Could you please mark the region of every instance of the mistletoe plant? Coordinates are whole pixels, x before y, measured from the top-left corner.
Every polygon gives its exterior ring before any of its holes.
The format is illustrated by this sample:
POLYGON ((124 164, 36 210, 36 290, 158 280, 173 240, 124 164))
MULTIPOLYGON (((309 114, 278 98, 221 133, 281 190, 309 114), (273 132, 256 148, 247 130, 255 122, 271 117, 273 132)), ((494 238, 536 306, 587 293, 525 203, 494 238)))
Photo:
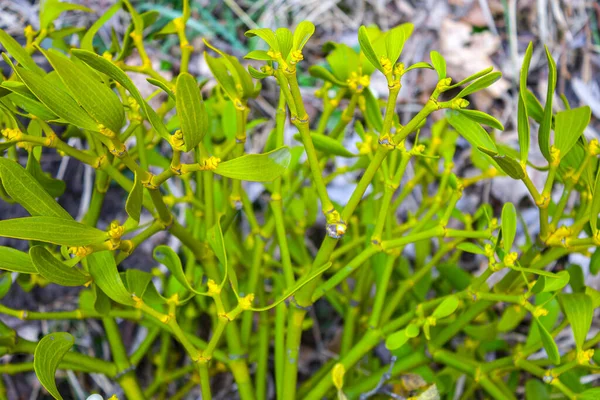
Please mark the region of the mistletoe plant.
POLYGON ((307 71, 323 83, 316 96, 323 102, 321 114, 309 116, 298 78, 305 65, 303 49, 316 28, 306 21, 294 29, 252 29, 245 34, 266 45, 245 55, 254 64, 246 69, 241 61, 206 42, 204 57, 217 84, 188 73, 191 56, 196 50, 185 36, 190 13, 186 0, 180 17, 156 28, 157 12, 138 13, 127 0, 117 2, 86 31, 75 27, 55 28, 53 21, 64 11, 92 11, 76 5, 48 0, 42 4, 39 29, 25 28, 25 46, 0 30, 7 76, 0 83, 0 172, 2 201, 19 204, 30 216, 0 220, 0 237, 17 239, 0 248, 0 295, 52 285, 79 287, 79 301, 54 310, 15 309, 1 303, 0 346, 3 374, 25 374, 33 370, 47 392, 57 399, 72 395, 61 371, 73 371, 82 383, 78 393, 98 391, 86 374, 101 374, 116 384, 112 393, 129 399, 180 398, 196 393, 207 399, 217 392, 228 398, 257 399, 367 398, 389 394, 396 397, 514 399, 524 388, 527 398, 593 399, 600 394, 581 378, 598 372, 598 334, 588 337, 595 309, 600 305, 600 293, 585 285, 581 267, 566 264, 568 254, 592 256, 591 273, 598 273, 600 234, 596 223, 600 207, 599 143, 582 135, 590 119, 590 108, 553 105, 557 69, 548 51, 549 83, 544 106, 526 86, 532 46, 528 48, 521 74, 518 116, 519 152, 499 143, 481 125, 502 131, 502 123, 486 113, 469 108, 468 96, 493 84, 502 75, 489 68, 455 83, 447 74, 443 56, 432 51, 429 61, 407 66, 398 60, 414 26, 406 23, 385 32, 373 27, 360 27, 357 49, 338 43, 325 44, 326 64, 310 66, 307 71), (539 233, 522 224, 525 240, 517 240, 518 210, 510 203, 495 208, 485 202, 469 213, 460 201, 464 191, 500 174, 522 181, 539 211, 539 233), (63 206, 67 183, 48 172, 46 160, 54 154, 93 168, 91 195, 82 197, 78 221, 63 206), (395 109, 404 74, 438 74, 438 84, 420 111, 403 125, 395 109), (181 62, 172 81, 154 69, 145 44, 169 34, 179 37, 181 62), (304 370, 301 348, 320 325, 341 332, 338 342, 319 358, 318 369, 304 370), (100 320, 111 352, 84 348, 71 320, 100 320), (102 54, 95 53, 96 33, 122 8, 132 19, 124 37, 113 34, 111 47, 102 54), (13 319, 47 321, 48 334, 35 341, 26 340, 10 327, 13 319), (455 153, 466 148, 480 174, 465 178, 455 175, 455 153), (265 119, 255 107, 263 87, 276 88, 273 120, 265 119), (333 202, 327 187, 339 176, 354 184, 352 194, 342 203, 333 202), (107 193, 125 193, 122 210, 112 222, 105 215, 107 193), (531 131, 538 127, 539 147, 548 165, 534 165, 528 160, 531 131), (369 87, 372 74, 384 75, 390 93, 380 100, 369 87), (130 77, 142 74, 157 90, 146 98, 130 77), (141 268, 142 245, 153 250, 154 268, 141 268), (541 192, 532 182, 530 174, 536 168, 548 176, 541 192), (555 337, 566 329, 574 338, 574 346, 557 346, 555 337), (252 131, 261 123, 273 124, 266 141, 252 131), (419 195, 420 203, 406 213, 406 198, 419 195), (355 150, 345 144, 351 132, 360 138, 355 150), (289 122, 297 129, 296 142, 285 135, 289 122), (467 259, 476 259, 482 271, 468 269, 467 259), (132 345, 123 327, 142 338, 132 345), (260 154, 247 153, 250 145, 264 147, 260 154))

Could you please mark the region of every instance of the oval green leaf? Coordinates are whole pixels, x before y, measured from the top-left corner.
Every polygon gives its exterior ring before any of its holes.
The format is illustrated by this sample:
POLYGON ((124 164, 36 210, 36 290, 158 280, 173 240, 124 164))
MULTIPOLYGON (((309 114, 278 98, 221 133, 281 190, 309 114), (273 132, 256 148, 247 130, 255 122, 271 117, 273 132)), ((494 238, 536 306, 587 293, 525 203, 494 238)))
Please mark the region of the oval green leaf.
POLYGON ((55 375, 59 365, 64 356, 72 347, 74 343, 74 339, 72 335, 66 332, 49 333, 41 339, 37 345, 34 352, 34 359, 33 363, 36 376, 42 385, 55 399, 59 400, 63 399, 58 390, 55 380, 55 375))
POLYGON ((94 281, 103 292, 114 301, 120 304, 131 306, 136 305, 132 295, 127 290, 124 285, 117 268, 113 255, 110 251, 102 251, 93 253, 87 256, 87 260, 89 265, 89 271, 94 281))
POLYGON ((33 216, 0 221, 0 236, 25 240, 33 240, 60 245, 71 246, 83 246, 101 243, 108 239, 107 233, 97 229, 72 220, 62 218, 46 216, 33 216))
POLYGON ((230 178, 248 181, 263 182, 272 181, 282 175, 290 163, 291 157, 290 151, 288 147, 281 147, 270 152, 262 154, 248 154, 225 162, 219 163, 214 172, 220 175, 230 178))
POLYGON ((512 248, 513 243, 516 235, 517 221, 517 216, 515 206, 511 203, 505 203, 502 210, 501 219, 502 231, 503 249, 506 254, 510 253, 512 248))
POLYGON ((202 140, 206 132, 208 124, 208 118, 200 91, 196 81, 193 76, 187 73, 181 73, 177 79, 176 84, 176 106, 184 139, 184 151, 189 151, 196 147, 202 140))
POLYGON ((92 278, 84 274, 74 267, 69 267, 52 255, 47 249, 42 246, 35 246, 30 249, 29 254, 33 264, 40 274, 49 281, 64 286, 82 286, 88 284, 92 278))

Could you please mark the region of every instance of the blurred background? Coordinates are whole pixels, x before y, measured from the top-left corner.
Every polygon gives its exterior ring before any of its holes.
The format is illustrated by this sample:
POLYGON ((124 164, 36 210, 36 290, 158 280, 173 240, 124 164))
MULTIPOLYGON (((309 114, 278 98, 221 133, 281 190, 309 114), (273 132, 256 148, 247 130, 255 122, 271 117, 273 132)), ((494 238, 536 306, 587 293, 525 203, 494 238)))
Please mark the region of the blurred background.
MULTIPOLYGON (((447 59, 448 73, 455 82, 491 65, 504 73, 503 78, 488 89, 470 97, 474 107, 497 117, 507 130, 495 133, 497 139, 515 147, 518 142, 516 129, 517 83, 522 58, 529 42, 535 43, 528 84, 540 100, 545 101, 547 69, 544 45, 548 47, 558 66, 558 93, 564 93, 572 106, 589 105, 593 111, 592 122, 584 134, 590 138, 600 138, 600 2, 593 0, 336 0, 191 0, 192 17, 188 23, 188 36, 195 49, 189 70, 200 79, 210 79, 207 88, 215 84, 203 59, 204 39, 223 50, 240 57, 261 44, 255 39, 249 40, 243 35, 246 30, 258 27, 293 27, 302 20, 312 21, 318 29, 304 51, 306 61, 300 64, 302 89, 310 116, 318 115, 322 102, 313 95, 322 84, 305 73, 309 64, 325 64, 322 46, 329 41, 336 41, 358 48, 357 31, 360 25, 376 24, 384 31, 406 21, 415 24, 415 31, 405 46, 400 60, 407 65, 421 61, 429 62, 429 52, 436 49, 447 59)), ((485 201, 497 205, 510 201, 518 205, 524 220, 533 233, 537 231, 537 211, 533 209, 524 186, 508 177, 499 177, 470 189, 461 201, 461 208, 470 209, 485 201)), ((79 202, 92 176, 81 164, 65 161, 53 153, 44 159, 45 170, 67 181, 68 189, 59 201, 73 215, 79 215, 79 202)), ((49 287, 26 293, 14 284, 10 294, 1 301, 12 307, 28 309, 68 309, 77 300, 77 292, 49 287)), ((397 108, 402 123, 420 109, 438 82, 435 72, 418 70, 405 76, 397 108)), ((24 43, 23 30, 28 24, 37 29, 39 4, 25 0, 0 0, 0 27, 24 43)), ((148 41, 147 50, 157 69, 168 78, 176 75, 179 69, 179 44, 174 34, 157 41, 148 41)), ((115 2, 100 0, 72 1, 90 8, 94 13, 66 12, 55 22, 56 28, 74 26, 83 31, 115 2)), ((152 1, 131 0, 139 12, 158 11, 154 32, 181 14, 181 1, 158 0, 152 1)), ((100 52, 111 46, 111 29, 122 38, 131 22, 126 12, 118 12, 99 33, 96 42, 100 52)), ((16 398, 36 398, 40 386, 32 375, 25 380, 6 377, 7 387, 16 398)), ((102 224, 125 217, 122 207, 126 193, 112 187, 104 209, 102 224)), ((251 105, 255 113, 268 118, 275 115, 275 87, 266 82, 263 94, 251 105)), ((127 261, 146 268, 153 263, 149 248, 168 239, 162 232, 127 261)), ((81 330, 80 336, 92 342, 103 332, 100 324, 73 321, 68 330, 81 330)), ((456 173, 462 176, 478 174, 470 165, 469 146, 463 142, 456 161, 456 173)), ((35 339, 49 327, 36 322, 11 321, 23 337, 35 339)), ((336 179, 329 189, 333 198, 345 203, 352 182, 336 179)), ((387 85, 382 75, 377 73, 371 79, 371 88, 380 99, 387 96, 387 85)), ((26 215, 20 207, 1 202, 0 219, 7 219, 26 215)), ((270 127, 267 123, 252 140, 253 151, 260 151, 270 127)), ((589 260, 581 256, 572 256, 567 262, 580 264, 589 278, 589 260)), ((141 76, 133 76, 145 95, 155 90, 141 76)), ((542 187, 545 173, 532 171, 534 183, 542 187)), ((93 377, 97 386, 106 390, 109 383, 99 377, 93 377)), ((134 332, 125 332, 126 342, 138 340, 134 332)), ((541 153, 531 158, 534 164, 543 164, 541 153)), ((2 245, 20 246, 17 241, 0 241, 2 245)), ((134 53, 127 63, 138 62, 134 53)), ((36 56, 41 66, 45 63, 44 57, 36 56)), ((0 68, 7 74, 7 66, 0 62, 0 68)), ((71 383, 76 389, 77 381, 71 376, 71 383)), ((561 101, 555 101, 556 108, 562 106, 561 101)), ((48 40, 44 47, 54 45, 48 40)))

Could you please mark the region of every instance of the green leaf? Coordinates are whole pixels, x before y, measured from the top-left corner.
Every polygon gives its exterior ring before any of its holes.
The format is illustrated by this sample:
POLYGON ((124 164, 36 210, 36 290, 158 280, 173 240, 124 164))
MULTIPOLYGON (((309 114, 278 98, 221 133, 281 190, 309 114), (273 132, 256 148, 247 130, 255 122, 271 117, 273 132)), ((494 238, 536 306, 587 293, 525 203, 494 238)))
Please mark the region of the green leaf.
POLYGON ((117 135, 120 131, 124 121, 124 108, 116 94, 108 87, 96 79, 83 65, 75 63, 63 55, 54 50, 44 51, 42 51, 60 77, 62 81, 72 95, 77 101, 98 123, 102 124, 117 135))
POLYGON ((180 259, 176 252, 171 248, 165 245, 160 245, 155 248, 153 252, 153 258, 158 262, 166 266, 169 270, 174 278, 188 291, 198 294, 202 294, 195 290, 190 284, 187 279, 180 259))
POLYGON ((2 179, 2 185, 11 198, 20 204, 33 216, 44 216, 55 217, 67 220, 73 220, 69 213, 65 210, 55 201, 35 178, 21 166, 17 163, 11 160, 0 157, 0 175, 2 179))
POLYGON ((107 233, 97 229, 80 223, 75 221, 62 218, 46 216, 34 216, 30 217, 18 218, 0 221, 0 236, 25 240, 33 240, 60 245, 71 246, 83 246, 101 243, 108 239, 107 233))
POLYGON ((572 294, 563 294, 559 296, 564 312, 571 326, 578 352, 582 351, 585 340, 591 326, 594 313, 593 303, 591 297, 583 293, 574 293, 572 294))
POLYGON ((548 84, 546 101, 544 109, 543 119, 538 130, 538 142, 540 149, 546 160, 551 161, 550 150, 550 134, 552 123, 552 118, 553 114, 552 109, 552 105, 553 97, 556 85, 557 77, 556 65, 547 46, 545 46, 546 55, 549 69, 548 78, 548 84))
POLYGON ((257 29, 248 30, 245 34, 246 37, 253 37, 257 36, 266 42, 268 46, 276 52, 280 51, 278 42, 276 37, 274 33, 271 29, 265 28, 259 28, 257 29))
POLYGON ((521 179, 525 176, 525 172, 521 164, 514 159, 509 156, 505 155, 500 155, 496 152, 489 150, 480 146, 479 150, 491 157, 498 165, 502 170, 505 173, 509 176, 514 179, 521 179))
POLYGON ((597 232, 597 224, 598 216, 600 213, 600 167, 596 174, 593 194, 592 199, 592 203, 590 213, 590 223, 594 236, 597 232))
POLYGON ((517 217, 516 210, 513 204, 509 202, 504 204, 501 215, 502 233, 503 249, 506 254, 510 253, 512 248, 513 243, 516 235, 517 223, 517 217))
POLYGON ((367 122, 376 132, 380 132, 383 128, 383 119, 380 107, 378 102, 372 92, 369 88, 365 88, 362 94, 365 100, 366 109, 366 113, 365 118, 367 122))
MULTIPOLYGON (((61 180, 55 179, 49 176, 43 171, 39 162, 33 152, 29 154, 27 162, 26 169, 35 179, 50 196, 53 199, 62 195, 66 189, 66 183, 61 180)), ((69 219, 71 218, 69 214, 69 219)))
POLYGON ((8 247, 0 246, 0 270, 30 274, 37 274, 38 272, 36 268, 34 267, 28 254, 24 252, 8 247))
MULTIPOLYGON (((61 118, 70 123, 79 127, 93 131, 98 131, 97 123, 83 110, 71 96, 60 88, 52 84, 45 79, 35 73, 13 65, 13 69, 19 78, 40 101, 49 109, 61 118)), ((4 60, 11 64, 10 60, 3 54, 4 60)))
POLYGON ((483 76, 466 87, 455 97, 458 98, 463 98, 471 94, 484 89, 490 86, 501 78, 503 75, 499 72, 494 72, 483 76))
POLYGON ((74 49, 72 51, 73 55, 80 59, 94 69, 105 74, 117 82, 127 90, 139 105, 142 113, 148 120, 159 136, 168 141, 171 135, 165 126, 162 120, 158 115, 145 101, 136 86, 126 74, 118 67, 108 60, 94 53, 84 50, 74 49))
POLYGON ((520 305, 511 305, 506 308, 500 320, 497 325, 498 332, 508 332, 514 330, 520 323, 527 314, 527 309, 520 305))
POLYGON ((404 70, 404 74, 405 74, 409 71, 416 69, 435 69, 431 64, 424 62, 418 62, 410 66, 404 70))
POLYGON ((462 242, 455 247, 458 249, 469 253, 485 255, 485 252, 483 249, 476 245, 472 243, 466 242, 462 242))
POLYGON ((597 387, 595 388, 588 389, 583 392, 578 394, 577 396, 577 400, 598 400, 600 397, 600 388, 597 387))
POLYGON ((574 293, 585 293, 585 277, 582 269, 580 265, 574 264, 570 264, 566 269, 570 276, 569 285, 574 293))
POLYGON ((0 43, 9 54, 23 67, 41 76, 45 75, 45 71, 37 65, 33 59, 25 49, 12 37, 7 33, 4 30, 0 29, 0 43))
POLYGON ((537 317, 534 317, 538 327, 542 344, 548 355, 548 359, 555 365, 560 365, 560 354, 557 346, 553 338, 548 331, 540 321, 537 317))
POLYGON ((139 223, 140 219, 141 211, 143 200, 143 185, 140 178, 138 173, 136 171, 134 179, 134 185, 127 198, 125 209, 130 218, 134 220, 139 223))
POLYGON ((89 8, 82 5, 71 3, 66 2, 62 2, 58 0, 45 0, 41 2, 39 15, 40 21, 40 29, 48 29, 53 22, 63 13, 67 11, 79 11, 88 12, 92 13, 94 11, 89 8))
POLYGON ((486 125, 499 130, 504 130, 504 126, 495 118, 483 112, 476 110, 461 109, 457 111, 464 115, 468 118, 480 124, 486 125))
POLYGON ((548 389, 548 385, 544 384, 542 381, 535 379, 530 379, 526 381, 525 388, 525 400, 535 400, 548 399, 550 398, 550 394, 548 389))
POLYGON ((220 285, 222 288, 228 278, 229 278, 232 287, 237 297, 238 289, 237 276, 229 270, 227 257, 225 248, 225 244, 219 218, 216 222, 207 232, 207 240, 212 249, 223 268, 224 272, 224 276, 220 285))
POLYGON ((94 51, 93 44, 93 40, 96 34, 112 17, 115 14, 122 8, 122 4, 120 0, 118 0, 111 7, 107 9, 105 13, 93 23, 91 27, 89 28, 81 39, 80 48, 89 51, 94 51))
POLYGON ((533 272, 541 275, 535 285, 533 286, 532 291, 533 293, 548 292, 552 292, 562 290, 569 282, 570 278, 570 274, 566 271, 562 270, 556 274, 548 273, 544 273, 544 271, 537 271, 533 272))
POLYGON ((358 39, 360 47, 363 53, 367 59, 374 67, 383 72, 379 59, 376 54, 368 34, 367 28, 363 25, 359 28, 358 35, 358 39))
POLYGON ((173 92, 164 82, 157 79, 151 78, 147 78, 146 80, 151 84, 163 90, 171 99, 175 100, 175 96, 173 92))
POLYGON ((293 35, 291 31, 287 28, 280 27, 275 31, 275 35, 277 39, 280 51, 283 59, 286 60, 290 54, 292 50, 293 44, 293 35))
MULTIPOLYGON (((358 156, 349 151, 337 140, 331 137, 321 134, 315 133, 311 133, 312 141, 316 149, 323 152, 328 155, 340 156, 349 158, 358 156)), ((302 141, 300 134, 296 134, 294 138, 299 141, 302 141)))
POLYGON ((110 251, 93 252, 85 258, 89 265, 89 271, 94 281, 106 295, 116 302, 124 305, 131 306, 136 305, 132 296, 125 287, 119 273, 113 256, 110 251))
POLYGON ((315 32, 315 27, 313 23, 308 21, 301 21, 297 26, 294 32, 293 37, 293 45, 292 50, 297 50, 301 51, 309 39, 315 32))
POLYGON ((459 304, 459 300, 457 296, 451 295, 444 299, 435 309, 432 314, 434 318, 438 319, 447 317, 453 314, 456 310, 459 304))
POLYGON ((64 286, 82 286, 90 283, 91 278, 81 272, 77 268, 67 266, 52 255, 47 249, 42 246, 34 246, 29 251, 32 263, 41 275, 49 281, 64 286))
POLYGON ((386 338, 385 345, 388 350, 392 351, 397 349, 401 347, 408 342, 409 338, 406 333, 406 329, 403 329, 394 333, 393 333, 386 338))
POLYGON ((527 99, 526 95, 527 91, 527 78, 531 59, 533 51, 533 43, 530 42, 526 51, 520 73, 520 85, 518 105, 518 126, 517 126, 520 149, 520 158, 522 163, 526 162, 528 156, 530 141, 530 128, 527 104, 527 99))
POLYGON ((282 175, 285 171, 291 160, 291 155, 288 147, 282 147, 267 153, 261 154, 248 154, 225 162, 219 163, 214 172, 218 174, 229 178, 249 181, 264 182, 271 181, 282 175))
POLYGON ((250 75, 238 60, 238 59, 224 52, 213 46, 206 40, 203 42, 210 48, 222 56, 221 60, 233 78, 236 87, 236 91, 239 93, 241 88, 241 94, 242 98, 256 97, 256 91, 252 79, 250 75))
POLYGON ((526 107, 528 116, 532 118, 537 122, 541 124, 543 120, 544 116, 544 109, 540 102, 532 91, 526 89, 525 97, 526 107))
POLYGON ((559 157, 562 159, 572 148, 580 138, 591 119, 591 110, 589 106, 586 106, 558 112, 555 116, 555 126, 554 145, 560 152, 559 157))
POLYGON ((64 356, 72 347, 74 343, 74 339, 72 335, 66 332, 57 332, 48 334, 41 339, 37 345, 34 352, 34 359, 33 363, 36 376, 44 388, 57 400, 63 400, 57 388, 55 380, 55 375, 59 365, 64 356))
POLYGON ((430 54, 431 63, 438 75, 438 79, 440 80, 445 79, 447 75, 446 68, 446 62, 439 52, 433 50, 430 54))
POLYGON ((208 125, 208 118, 202 98, 201 94, 195 79, 189 73, 181 73, 177 79, 176 86, 176 100, 177 114, 179 118, 184 139, 184 151, 189 151, 195 148, 202 140, 206 132, 208 125))
MULTIPOLYGON (((591 257, 589 266, 591 274, 596 275, 600 270, 600 247, 597 247, 591 257)), ((596 212, 596 218, 597 216, 598 212, 597 214, 596 212)))
POLYGON ((387 32, 386 31, 385 37, 386 55, 392 64, 393 66, 397 62, 402 52, 405 43, 412 33, 414 29, 414 25, 410 23, 405 23, 393 28, 387 32))
POLYGON ((489 67, 476 73, 454 84, 448 88, 448 90, 453 89, 459 87, 479 78, 488 74, 493 71, 493 67, 489 67))
POLYGON ((221 59, 212 57, 205 52, 204 54, 207 64, 213 75, 219 84, 223 89, 227 95, 234 103, 239 101, 240 94, 237 89, 235 82, 231 75, 228 74, 227 69, 223 60, 221 59))
POLYGON ((474 149, 480 147, 497 152, 496 145, 488 133, 482 128, 480 124, 472 120, 455 110, 451 110, 447 112, 447 118, 450 125, 457 131, 471 144, 474 149))
POLYGON ((330 82, 341 87, 347 87, 348 85, 347 83, 342 81, 338 79, 328 70, 324 66, 313 65, 315 66, 310 66, 308 71, 311 76, 321 79, 325 81, 330 82))
POLYGON ((262 61, 268 61, 272 60, 272 58, 268 53, 267 51, 263 50, 253 50, 244 56, 245 59, 257 60, 262 61))
POLYGON ((13 92, 6 96, 11 102, 25 111, 45 121, 59 119, 56 115, 35 97, 31 93, 23 84, 12 81, 6 81, 2 83, 1 87, 13 92))

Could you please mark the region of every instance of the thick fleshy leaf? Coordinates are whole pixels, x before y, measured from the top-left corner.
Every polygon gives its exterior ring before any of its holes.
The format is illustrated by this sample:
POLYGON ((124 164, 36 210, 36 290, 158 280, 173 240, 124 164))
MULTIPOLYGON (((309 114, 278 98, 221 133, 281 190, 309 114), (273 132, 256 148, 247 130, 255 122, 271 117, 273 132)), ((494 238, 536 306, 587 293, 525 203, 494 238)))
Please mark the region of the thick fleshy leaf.
POLYGON ((28 254, 13 248, 8 247, 0 246, 0 270, 23 273, 32 274, 37 274, 38 272, 32 263, 30 258, 28 254))
MULTIPOLYGON (((336 79, 345 85, 347 80, 351 77, 352 72, 358 72, 360 67, 359 54, 354 49, 344 44, 334 44, 334 48, 326 57, 328 63, 336 79)), ((363 69, 362 74, 366 73, 363 69)), ((310 73, 310 66, 309 71, 310 73)))
MULTIPOLYGON (((358 156, 349 151, 337 140, 325 135, 316 133, 311 134, 312 141, 316 149, 328 155, 340 156, 349 158, 358 156)), ((296 140, 301 141, 301 135, 297 133, 294 137, 296 140)))
POLYGON ((555 115, 555 126, 554 145, 560 152, 560 158, 563 158, 572 148, 583 133, 590 121, 591 117, 591 110, 589 106, 584 106, 577 108, 571 109, 559 112, 555 115))
POLYGON ((472 243, 467 242, 463 242, 455 246, 458 248, 457 249, 470 253, 475 254, 479 254, 483 255, 486 253, 483 249, 476 245, 472 243))
POLYGON ((359 28, 358 35, 358 39, 360 46, 361 50, 367 59, 374 67, 383 72, 379 59, 376 54, 369 36, 367 28, 364 25, 359 28))
POLYGON ((488 155, 495 161, 502 170, 505 173, 509 176, 514 179, 521 179, 525 176, 525 172, 521 164, 511 157, 507 155, 500 155, 496 152, 492 151, 482 147, 479 147, 479 150, 488 155))
POLYGON ((0 29, 0 43, 9 54, 23 67, 31 71, 36 73, 41 76, 45 75, 45 71, 37 65, 33 59, 29 54, 14 38, 4 31, 5 30, 0 29))
POLYGON ((480 147, 497 152, 496 145, 487 132, 482 128, 480 124, 472 120, 455 110, 451 110, 447 112, 447 117, 449 124, 471 144, 474 149, 480 147))
POLYGON ((122 5, 121 1, 117 1, 117 2, 107 9, 105 13, 93 23, 91 27, 87 29, 83 37, 82 36, 80 47, 85 50, 94 51, 93 44, 93 40, 96 34, 112 17, 115 14, 121 9, 122 9, 122 5))
POLYGON ((416 69, 435 69, 431 64, 424 62, 418 62, 414 64, 405 69, 404 74, 409 71, 416 69))
POLYGON ((80 223, 75 221, 62 218, 45 216, 34 216, 30 217, 18 218, 0 221, 0 236, 25 240, 33 240, 60 245, 71 246, 83 246, 101 243, 108 239, 107 233, 97 229, 80 223))
POLYGON ((459 304, 459 300, 457 296, 452 295, 443 300, 436 308, 432 314, 434 318, 438 319, 447 317, 453 314, 456 310, 459 304))
POLYGON ((66 184, 63 180, 55 179, 48 175, 43 171, 41 166, 38 160, 33 152, 29 154, 27 162, 26 169, 53 199, 62 196, 66 189, 66 184))
POLYGON ((543 120, 544 116, 544 109, 540 102, 535 95, 531 90, 526 90, 525 97, 526 105, 528 116, 532 118, 540 124, 543 120))
POLYGON ((1 87, 11 91, 6 97, 17 106, 29 113, 41 119, 46 121, 58 119, 58 116, 42 103, 27 89, 25 85, 12 81, 4 81, 1 87))
POLYGON ((594 312, 593 304, 591 297, 584 293, 573 293, 571 294, 562 294, 559 298, 566 316, 571 326, 578 352, 582 350, 587 335, 590 329, 594 312))
POLYGON ((490 86, 501 78, 502 74, 499 72, 494 72, 483 76, 466 87, 455 97, 462 98, 467 96, 471 94, 484 89, 490 86))
POLYGON ((508 332, 513 330, 520 324, 523 319, 527 314, 527 309, 520 305, 511 305, 506 308, 500 320, 497 325, 498 332, 508 332))
POLYGON ((32 262, 35 267, 42 276, 49 281, 64 286, 82 286, 87 284, 91 281, 91 277, 84 274, 74 267, 69 267, 52 255, 47 249, 42 246, 35 246, 30 249, 29 253, 32 262))
POLYGON ((277 39, 281 54, 284 60, 288 59, 293 46, 293 35, 291 31, 287 28, 280 27, 275 31, 275 35, 277 39))
POLYGON ((112 131, 113 133, 118 134, 123 124, 124 118, 124 108, 116 94, 108 87, 99 81, 87 70, 85 66, 74 62, 63 55, 54 50, 42 51, 60 77, 62 81, 72 95, 77 101, 96 121, 112 131))
POLYGON ((516 235, 517 223, 517 217, 516 210, 513 204, 509 202, 504 204, 501 215, 502 233, 503 249, 506 254, 511 252, 513 243, 516 235))
POLYGON ((66 332, 57 332, 48 334, 41 339, 37 345, 34 352, 34 359, 33 364, 36 376, 42 385, 55 399, 59 400, 63 399, 58 390, 55 380, 55 375, 59 365, 64 356, 72 347, 74 343, 74 339, 72 335, 66 332))
POLYGON ((430 54, 431 63, 438 75, 438 79, 441 80, 446 78, 446 62, 439 52, 433 50, 430 54))
POLYGON ((342 87, 348 87, 347 83, 340 80, 335 77, 332 72, 331 72, 322 66, 316 65, 309 67, 309 72, 311 76, 315 77, 342 87))
POLYGON ((202 140, 206 132, 208 125, 208 118, 202 97, 195 79, 189 73, 181 73, 177 79, 176 88, 176 100, 177 114, 179 118, 184 139, 184 151, 189 151, 196 147, 202 140))
POLYGON ((466 116, 470 119, 480 124, 486 125, 499 130, 504 130, 504 126, 495 118, 490 115, 480 111, 476 110, 461 109, 457 111, 466 116))
POLYGON ((219 218, 214 225, 207 231, 207 240, 212 249, 223 268, 224 274, 222 281, 220 284, 221 288, 228 278, 237 297, 238 287, 237 276, 229 270, 227 256, 225 248, 225 244, 221 227, 220 220, 219 218))
MULTIPOLYGON (((20 67, 13 67, 14 70, 17 75, 35 96, 49 109, 64 120, 79 127, 93 131, 98 131, 98 125, 79 105, 71 96, 60 88, 53 85, 45 79, 33 72, 24 69, 20 67)), ((10 63, 7 58, 4 59, 10 63)))
POLYGON ((0 158, 0 175, 2 179, 2 185, 11 198, 20 204, 33 216, 46 216, 59 218, 67 220, 73 220, 69 213, 64 209, 52 198, 38 181, 33 176, 17 163, 11 160, 4 158, 0 158))
POLYGON ((234 80, 231 75, 228 74, 227 69, 223 60, 221 59, 212 57, 205 52, 204 55, 207 63, 213 75, 219 84, 224 90, 227 95, 233 102, 239 101, 241 95, 238 91, 234 80))
POLYGON ((151 78, 147 78, 146 80, 151 84, 163 90, 168 96, 174 100, 175 100, 175 96, 173 92, 164 82, 157 79, 151 78))
POLYGON ((590 213, 590 223, 593 233, 596 234, 597 230, 597 224, 598 216, 600 213, 600 169, 598 169, 595 180, 590 213))
POLYGON ((127 198, 125 209, 130 218, 139 223, 143 201, 143 185, 139 176, 139 174, 135 173, 134 181, 134 185, 127 198))
POLYGON ((249 181, 264 182, 271 181, 282 175, 290 163, 291 157, 290 151, 288 147, 282 147, 267 153, 261 154, 248 154, 225 162, 219 163, 214 172, 218 174, 229 178, 249 181))
POLYGON ((562 290, 569 282, 570 278, 570 274, 566 271, 563 270, 555 274, 543 271, 536 271, 536 273, 541 275, 532 289, 532 293, 548 292, 552 292, 562 290))
POLYGON ((365 88, 362 94, 365 100, 366 112, 365 118, 367 122, 376 132, 380 133, 383 128, 383 119, 381 111, 379 104, 377 100, 369 88, 365 88))
POLYGON ((95 252, 87 256, 87 260, 89 265, 89 271, 94 281, 106 295, 116 302, 124 305, 133 306, 135 303, 132 296, 125 287, 119 273, 113 256, 110 251, 102 251, 100 252, 95 252))
POLYGON ((525 400, 535 400, 546 399, 550 398, 549 385, 547 385, 540 380, 536 379, 528 379, 525 385, 525 400))
POLYGON ((253 50, 244 56, 245 59, 257 60, 262 61, 268 61, 272 60, 272 58, 268 53, 267 51, 263 50, 253 50))
POLYGON ((484 69, 450 86, 448 89, 453 89, 462 86, 479 78, 488 74, 493 71, 493 67, 489 67, 485 69, 484 69))
POLYGON ((555 365, 560 364, 560 354, 557 346, 553 338, 548 331, 544 326, 537 317, 535 320, 539 330, 540 336, 543 346, 546 351, 548 355, 548 359, 555 365))
POLYGON ((207 46, 219 54, 224 65, 231 75, 237 88, 241 90, 241 97, 245 98, 254 97, 255 89, 251 76, 242 65, 237 58, 226 53, 213 46, 206 40, 203 41, 207 46))
POLYGON ((194 293, 198 293, 190 284, 187 279, 180 259, 176 252, 171 248, 165 245, 160 245, 155 248, 153 252, 153 258, 158 262, 166 266, 169 270, 174 278, 187 290, 194 293))
POLYGON ((269 47, 275 51, 280 51, 278 42, 276 37, 274 33, 271 29, 265 28, 260 28, 256 29, 253 29, 246 32, 244 36, 251 37, 257 36, 266 42, 269 47))
POLYGON ((520 73, 520 85, 518 105, 518 126, 517 126, 520 149, 520 159, 522 163, 526 162, 528 156, 530 141, 530 126, 527 105, 527 99, 526 95, 527 91, 527 78, 531 59, 533 51, 533 44, 530 42, 525 55, 520 73))
POLYGON ((546 55, 548 63, 549 72, 548 73, 548 81, 546 102, 544 108, 543 118, 538 131, 538 142, 540 149, 546 160, 551 161, 550 150, 550 133, 552 125, 552 115, 553 117, 552 106, 553 99, 557 78, 557 73, 555 61, 553 59, 547 46, 545 46, 546 55))
POLYGON ((406 334, 406 328, 396 332, 388 336, 385 342, 385 345, 387 349, 392 351, 397 349, 401 347, 408 342, 409 338, 406 334))
POLYGON ((315 32, 315 27, 313 23, 308 21, 301 21, 297 26, 294 32, 293 37, 293 45, 292 50, 299 50, 301 51, 309 39, 315 32))
POLYGON ((414 25, 410 23, 405 23, 391 29, 385 35, 385 39, 386 55, 392 64, 395 64, 398 60, 402 52, 405 43, 412 33, 414 29, 414 25))
POLYGON ((141 113, 147 118, 154 129, 164 140, 169 140, 170 134, 161 119, 157 114, 145 101, 136 86, 126 74, 118 67, 108 60, 92 52, 76 49, 72 51, 73 55, 80 59, 94 69, 105 74, 123 86, 127 90, 140 106, 141 113))

